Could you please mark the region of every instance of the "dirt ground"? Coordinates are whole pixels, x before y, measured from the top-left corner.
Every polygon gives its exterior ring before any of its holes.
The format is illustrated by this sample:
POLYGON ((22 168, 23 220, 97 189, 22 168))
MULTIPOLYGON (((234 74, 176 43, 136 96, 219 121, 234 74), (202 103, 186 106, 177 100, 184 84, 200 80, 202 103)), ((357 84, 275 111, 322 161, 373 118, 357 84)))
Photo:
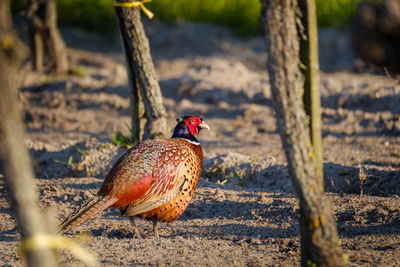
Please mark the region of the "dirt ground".
MULTIPOLYGON (((200 137, 205 157, 202 179, 191 203, 180 219, 171 224, 161 224, 159 239, 152 237, 151 222, 138 220, 143 240, 134 239, 128 221, 115 210, 109 210, 65 235, 72 238, 74 234, 87 231, 91 234, 80 240, 81 244, 97 255, 103 266, 298 266, 300 258, 299 230, 297 225, 298 205, 286 169, 285 159, 276 129, 265 65, 267 57, 262 36, 238 40, 226 28, 197 24, 166 25, 155 22, 146 26, 171 128, 177 115, 193 113, 202 115, 211 128, 211 132, 200 133, 200 137)), ((352 266, 400 266, 400 86, 399 77, 373 73, 355 58, 351 50, 348 32, 324 28, 320 33, 321 87, 323 110, 323 131, 325 182, 327 194, 333 205, 343 249, 349 257, 352 266)), ((110 140, 116 129, 128 133, 129 117, 129 91, 127 87, 127 76, 118 36, 105 37, 65 27, 62 31, 69 48, 68 52, 74 68, 73 74, 61 78, 33 73, 27 65, 21 79, 24 86, 21 93, 27 129, 26 142, 34 160, 36 179, 40 192, 40 204, 43 210, 58 219, 49 219, 50 225, 56 224, 68 215, 92 194, 96 193, 111 166, 126 150, 113 144, 110 140)), ((0 177, 0 266, 20 266, 22 261, 16 249, 20 238, 7 198, 4 177, 0 177)), ((79 266, 83 264, 66 251, 61 251, 60 256, 63 266, 79 266)))

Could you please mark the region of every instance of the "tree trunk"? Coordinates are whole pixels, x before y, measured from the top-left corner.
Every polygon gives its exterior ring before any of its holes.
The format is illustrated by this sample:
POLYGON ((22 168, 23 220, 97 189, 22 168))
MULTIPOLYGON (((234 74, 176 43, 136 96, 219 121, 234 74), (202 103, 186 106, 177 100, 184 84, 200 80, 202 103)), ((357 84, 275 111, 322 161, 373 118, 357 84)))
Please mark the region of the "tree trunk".
POLYGON ((29 21, 28 28, 30 39, 30 44, 32 57, 32 61, 34 70, 39 71, 43 71, 44 58, 47 57, 47 71, 54 72, 57 74, 62 74, 68 72, 69 66, 67 56, 66 46, 58 29, 57 22, 57 13, 55 0, 27 0, 27 14, 29 21), (43 52, 47 50, 47 54, 43 52))
MULTIPOLYGON (((132 123, 132 139, 134 144, 138 143, 144 139, 144 131, 146 123, 145 111, 145 107, 142 96, 139 90, 140 86, 136 80, 130 74, 129 76, 130 80, 129 83, 131 90, 131 103, 132 111, 131 115, 132 123)), ((131 70, 128 72, 131 73, 131 70)))
POLYGON ((42 37, 41 32, 36 28, 38 27, 33 27, 33 24, 29 24, 28 29, 30 46, 32 58, 32 64, 33 68, 35 71, 42 72, 44 63, 43 64, 44 58, 44 46, 42 37))
POLYGON ((144 31, 140 16, 140 11, 138 7, 131 8, 121 7, 115 7, 115 11, 117 16, 124 47, 130 80, 130 85, 132 88, 132 104, 133 108, 132 115, 132 130, 138 132, 137 124, 139 124, 141 132, 143 130, 143 139, 166 137, 165 136, 167 132, 166 113, 163 103, 161 91, 159 86, 150 52, 149 43, 144 31), (140 99, 142 99, 144 107, 144 112, 146 123, 143 129, 143 125, 141 102, 140 99))
POLYGON ((265 33, 266 44, 268 59, 267 65, 275 110, 277 114, 277 124, 288 162, 289 174, 300 203, 300 216, 299 221, 301 237, 302 265, 307 266, 315 263, 319 266, 346 266, 339 242, 330 203, 321 190, 314 166, 312 148, 310 144, 307 120, 303 107, 302 98, 303 82, 301 73, 299 69, 299 40, 296 26, 298 6, 296 0, 262 0, 262 16, 265 33))
MULTIPOLYGON (((46 223, 39 210, 37 204, 37 196, 34 184, 30 158, 24 143, 24 132, 21 115, 20 104, 17 97, 18 89, 18 73, 23 59, 23 55, 26 49, 19 40, 17 36, 12 30, 12 25, 9 5, 9 1, 4 0, 0 2, 0 115, 0 171, 4 174, 7 184, 13 210, 16 216, 18 224, 24 240, 36 234, 42 234, 47 232, 45 227, 46 223)), ((28 266, 56 266, 57 262, 54 252, 46 248, 40 248, 26 252, 28 266)))
POLYGON ((317 18, 315 0, 299 0, 299 2, 302 14, 302 24, 304 27, 304 38, 301 38, 300 47, 300 53, 301 61, 304 65, 303 72, 305 82, 304 83, 304 93, 303 100, 306 113, 310 120, 310 129, 311 139, 314 151, 314 159, 317 176, 322 190, 324 189, 323 166, 322 132, 321 111, 320 86, 319 71, 318 42, 318 35, 317 18))

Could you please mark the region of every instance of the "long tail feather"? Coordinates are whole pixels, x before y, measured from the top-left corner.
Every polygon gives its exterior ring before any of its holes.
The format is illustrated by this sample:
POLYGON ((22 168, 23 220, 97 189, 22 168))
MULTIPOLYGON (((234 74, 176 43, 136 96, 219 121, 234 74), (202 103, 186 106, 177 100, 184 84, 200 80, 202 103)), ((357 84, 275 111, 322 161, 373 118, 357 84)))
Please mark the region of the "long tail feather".
POLYGON ((91 218, 105 209, 109 207, 118 200, 115 198, 111 198, 108 196, 95 196, 84 204, 72 214, 64 220, 64 222, 60 224, 57 230, 58 234, 64 232, 70 229, 91 218))

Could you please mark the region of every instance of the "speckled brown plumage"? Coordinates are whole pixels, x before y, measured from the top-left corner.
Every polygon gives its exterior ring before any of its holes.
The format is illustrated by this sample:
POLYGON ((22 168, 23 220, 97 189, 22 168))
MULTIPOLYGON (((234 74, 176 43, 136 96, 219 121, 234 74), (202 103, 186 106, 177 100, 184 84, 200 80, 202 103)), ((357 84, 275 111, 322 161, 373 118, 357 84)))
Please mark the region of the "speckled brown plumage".
MULTIPOLYGON (((200 177, 203 158, 202 151, 200 145, 188 144, 188 141, 181 139, 176 139, 175 141, 180 144, 176 147, 187 147, 183 149, 184 153, 179 151, 178 149, 170 148, 171 152, 168 152, 168 155, 172 154, 173 159, 171 161, 175 164, 177 158, 181 156, 181 167, 178 175, 182 177, 183 181, 182 185, 179 189, 179 191, 170 201, 147 212, 141 213, 140 215, 145 218, 151 218, 156 217, 157 220, 169 222, 176 220, 186 209, 195 191, 200 177)), ((127 212, 128 216, 135 215, 134 212, 130 214, 130 208, 128 205, 127 212)), ((158 173, 157 176, 162 177, 163 173, 158 173)), ((165 170, 164 166, 158 170, 165 170)), ((169 151, 167 147, 166 152, 169 151)))
POLYGON ((157 221, 171 222, 177 219, 186 209, 194 193, 200 178, 203 159, 203 155, 201 147, 195 136, 202 128, 210 128, 197 116, 185 116, 178 119, 178 123, 171 139, 148 140, 144 141, 130 149, 125 155, 120 158, 110 171, 100 189, 97 196, 86 203, 77 211, 66 219, 59 227, 59 231, 65 231, 92 217, 106 208, 111 207, 121 210, 122 214, 127 214, 134 226, 135 236, 140 236, 134 224, 133 215, 153 220, 155 235, 158 236, 156 225, 157 221))

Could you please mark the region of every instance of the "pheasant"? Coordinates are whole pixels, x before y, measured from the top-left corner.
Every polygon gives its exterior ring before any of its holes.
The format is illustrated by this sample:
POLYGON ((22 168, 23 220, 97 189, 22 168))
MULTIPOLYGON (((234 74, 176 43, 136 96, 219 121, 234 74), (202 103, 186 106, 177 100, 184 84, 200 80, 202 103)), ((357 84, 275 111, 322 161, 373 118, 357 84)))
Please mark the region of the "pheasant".
POLYGON ((157 225, 158 221, 172 222, 178 218, 186 209, 194 193, 200 178, 203 160, 202 149, 199 142, 195 137, 201 129, 210 129, 200 116, 184 116, 177 119, 177 124, 170 139, 163 139, 145 140, 128 150, 116 163, 109 172, 96 196, 92 198, 66 219, 58 228, 58 232, 64 232, 91 218, 107 208, 112 207, 121 211, 121 215, 127 214, 133 228, 135 237, 141 238, 138 230, 135 225, 134 216, 139 216, 152 221, 154 236, 159 237, 157 225))

